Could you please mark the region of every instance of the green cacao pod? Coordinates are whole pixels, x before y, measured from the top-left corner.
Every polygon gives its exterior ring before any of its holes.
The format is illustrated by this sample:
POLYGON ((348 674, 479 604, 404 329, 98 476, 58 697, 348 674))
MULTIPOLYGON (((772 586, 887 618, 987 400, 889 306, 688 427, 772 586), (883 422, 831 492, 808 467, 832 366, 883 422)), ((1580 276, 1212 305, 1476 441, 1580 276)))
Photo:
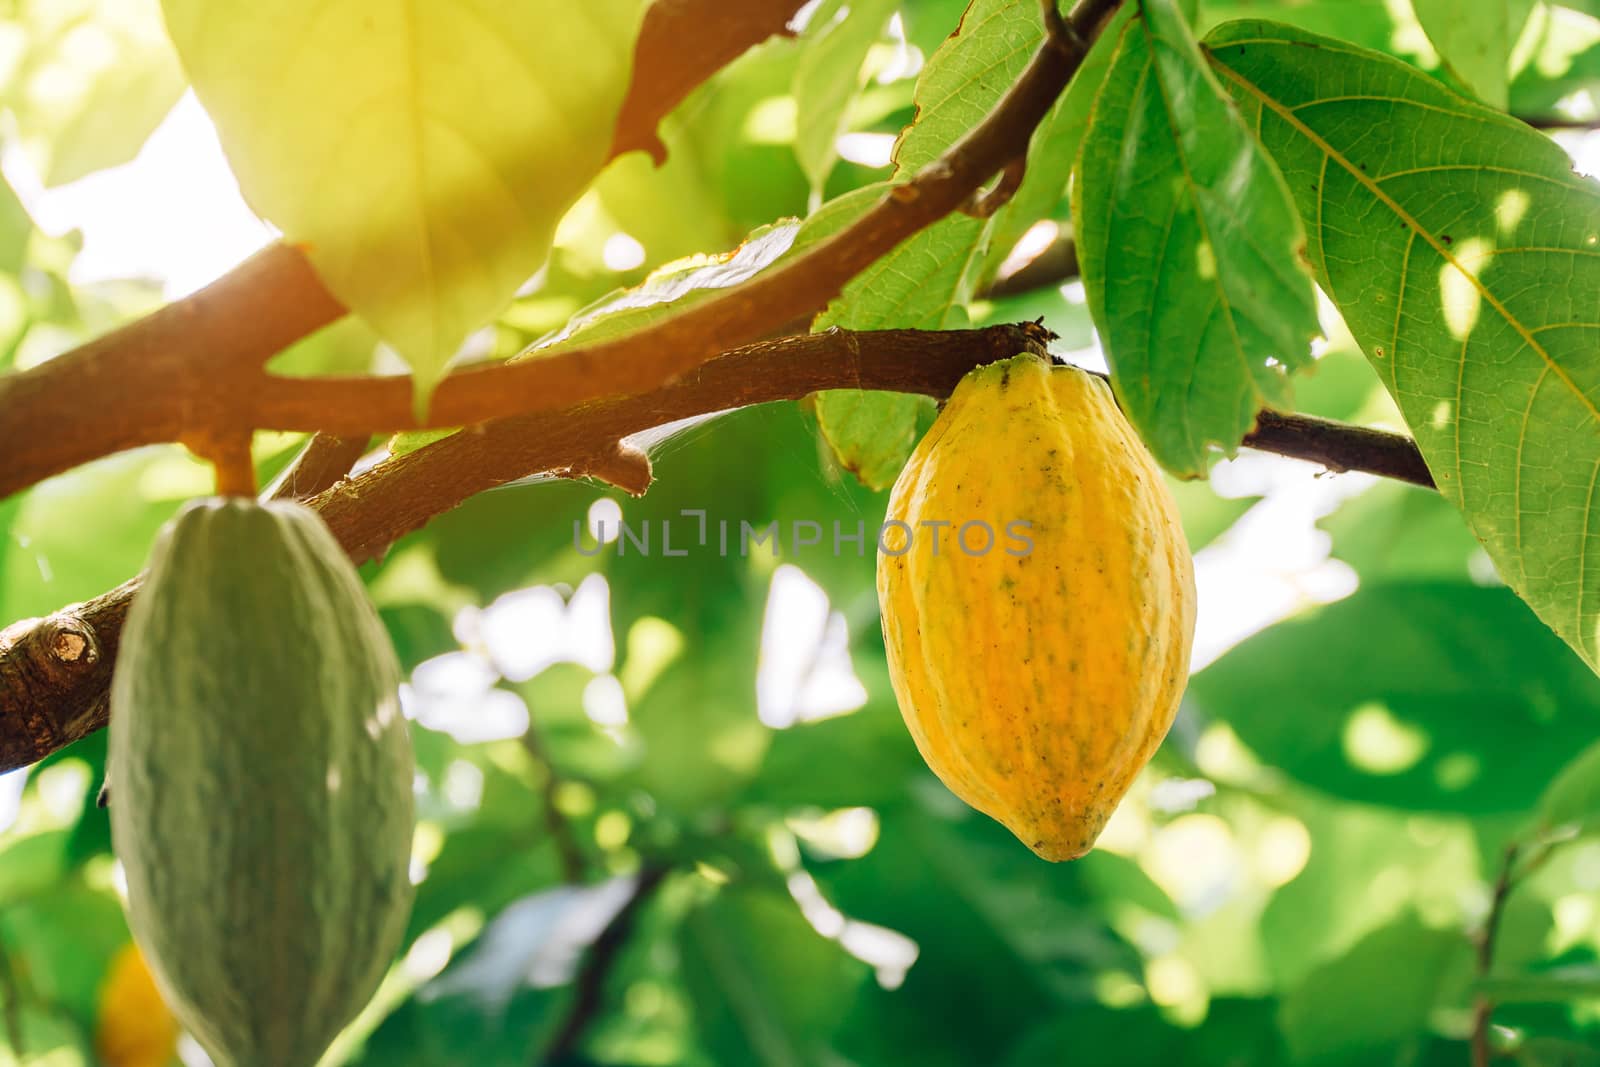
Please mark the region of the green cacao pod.
POLYGON ((1196 611, 1192 562, 1176 508, 1155 462, 1099 378, 1025 354, 976 369, 965 377, 916 449, 892 490, 878 562, 878 588, 891 680, 904 718, 927 764, 964 801, 999 821, 1046 860, 1066 860, 1087 853, 1134 778, 1156 750, 1173 721, 1186 682, 1196 611))
POLYGON ((113 844, 126 872, 129 924, 167 1001, 220 1067, 313 1067, 334 1037, 372 997, 403 936, 412 900, 409 863, 413 826, 413 755, 398 701, 399 671, 391 644, 352 565, 317 514, 295 503, 211 498, 188 505, 156 540, 144 586, 130 609, 113 678, 109 748, 113 844))

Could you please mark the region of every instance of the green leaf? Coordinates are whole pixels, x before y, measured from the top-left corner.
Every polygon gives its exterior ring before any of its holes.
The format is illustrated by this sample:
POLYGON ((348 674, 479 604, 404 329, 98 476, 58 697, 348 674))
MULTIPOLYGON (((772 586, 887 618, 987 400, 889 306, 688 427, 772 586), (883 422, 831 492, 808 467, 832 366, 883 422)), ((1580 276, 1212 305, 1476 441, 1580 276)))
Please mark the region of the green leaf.
POLYGON ((1261 138, 1283 169, 1309 231, 1310 256, 1320 280, 1403 412, 1444 495, 1462 509, 1505 580, 1592 665, 1600 664, 1599 604, 1592 593, 1600 567, 1600 524, 1594 521, 1600 458, 1600 386, 1593 358, 1600 318, 1594 299, 1600 291, 1600 189, 1572 173, 1568 156, 1543 135, 1492 110, 1457 96, 1417 71, 1387 57, 1271 24, 1244 21, 1220 28, 1208 42, 1218 69, 1259 127, 1261 138))
POLYGON ((719 290, 740 284, 803 246, 801 223, 786 218, 753 231, 735 250, 715 255, 698 255, 660 267, 637 286, 616 290, 575 314, 562 329, 540 340, 516 358, 534 358, 581 344, 591 344, 641 330, 715 295, 719 290))
POLYGON ((1043 1064, 1099 1061, 1135 1067, 1181 1064, 1185 1067, 1282 1067, 1287 1061, 1274 1019, 1276 1005, 1270 1000, 1211 998, 1203 1022, 1193 1026, 1175 1024, 1152 1004, 1116 1009, 1096 1004, 1076 1005, 1058 1018, 1042 1020, 1017 1046, 1004 1062, 1008 1067, 1038 1067, 1043 1064), (1071 1049, 1074 1057, 1064 1058, 1063 1051, 1071 1049))
POLYGON ((815 395, 815 409, 821 429, 839 464, 872 490, 885 490, 892 486, 920 436, 919 430, 936 406, 930 398, 913 394, 857 390, 831 390, 815 395))
POLYGON ((1197 31, 1208 31, 1216 25, 1242 19, 1269 19, 1373 49, 1414 55, 1419 45, 1416 23, 1412 13, 1388 0, 1334 0, 1330 2, 1306 2, 1302 0, 1203 0, 1200 20, 1195 23, 1197 31))
POLYGON ((17 1011, 16 1022, 23 1048, 14 1051, 10 1045, 7 1026, 0 1026, 0 1067, 32 1067, 39 1064, 60 1065, 64 1067, 77 1067, 91 1062, 91 1044, 88 1032, 59 1012, 24 1003, 17 1011))
MULTIPOLYGON (((15 275, 21 273, 27 260, 29 239, 33 231, 33 221, 8 180, 0 173, 0 273, 15 275)), ((6 319, 0 319, 0 337, 9 338, 13 325, 8 321, 13 311, 8 305, 5 311, 6 319)), ((13 298, 7 298, 6 305, 10 304, 13 298)))
POLYGON ((0 850, 0 907, 10 907, 53 888, 65 875, 68 868, 68 848, 71 836, 70 831, 58 830, 33 834, 13 840, 0 850))
POLYGON ((1214 445, 1231 455, 1263 406, 1290 408, 1288 372, 1310 363, 1309 340, 1319 329, 1312 285, 1303 267, 1304 237, 1283 180, 1211 73, 1173 0, 1144 0, 1141 17, 1127 26, 1097 101, 1083 151, 1073 211, 1082 273, 1120 403, 1162 464, 1179 476, 1204 475, 1214 445))
MULTIPOLYGON (((896 145, 896 178, 903 179, 931 162, 985 118, 1026 65, 1044 35, 1038 6, 1021 0, 974 0, 957 30, 930 59, 918 79, 916 92, 917 116, 896 145)), ((902 328, 943 329, 967 326, 966 302, 970 299, 987 250, 990 222, 955 213, 905 241, 854 278, 813 325, 816 330, 834 326, 857 330, 902 328)), ((873 489, 889 486, 915 445, 917 425, 930 406, 925 399, 901 394, 829 391, 817 394, 815 408, 821 431, 841 464, 873 489)))
POLYGON ((837 160, 836 141, 845 130, 848 107, 860 92, 862 68, 871 47, 882 35, 885 25, 898 5, 897 0, 825 0, 812 14, 793 84, 797 110, 795 152, 814 190, 820 190, 837 160))
POLYGON ((1044 36, 1039 4, 1021 0, 972 0, 955 30, 929 58, 918 78, 915 96, 916 120, 903 131, 894 151, 897 177, 908 177, 938 157, 985 118, 1028 63, 1044 36))
POLYGON ((1517 60, 1526 60, 1515 73, 1510 88, 1510 112, 1517 115, 1538 116, 1566 115, 1581 123, 1592 122, 1598 113, 1592 92, 1600 85, 1600 4, 1592 0, 1568 0, 1561 4, 1537 4, 1517 50, 1517 60))
POLYGON ((1365 587, 1352 597, 1270 628, 1248 640, 1193 678, 1189 693, 1209 715, 1228 722, 1251 751, 1289 776, 1343 798, 1416 810, 1512 813, 1526 811, 1546 783, 1600 727, 1600 682, 1505 589, 1442 583, 1399 583, 1365 587))
POLYGON ((1392 1050, 1426 1034, 1431 1011, 1455 960, 1470 950, 1460 931, 1430 928, 1411 914, 1361 940, 1344 956, 1315 971, 1284 997, 1278 1017, 1288 1046, 1296 1064, 1401 1062, 1392 1050), (1383 1059, 1362 1059, 1387 1052, 1383 1059))
POLYGON ((1023 180, 1013 196, 994 216, 989 250, 982 274, 986 282, 1032 224, 1052 215, 1067 193, 1067 185, 1090 121, 1092 107, 1115 54, 1117 42, 1136 5, 1124 3, 1102 31, 1067 88, 1032 135, 1023 180))
POLYGON ((849 957, 837 943, 824 938, 812 928, 793 901, 774 892, 734 887, 725 889, 685 919, 679 945, 685 982, 691 995, 701 1039, 717 1063, 801 1067, 838 1063, 828 1044, 831 1035, 867 973, 866 966, 849 957))
POLYGON ((1289 990, 1327 962, 1349 951, 1357 942, 1414 908, 1436 917, 1468 922, 1454 887, 1476 882, 1481 876, 1482 860, 1471 822, 1461 818, 1443 819, 1362 803, 1331 803, 1326 797, 1297 790, 1284 796, 1287 808, 1306 826, 1311 844, 1309 860, 1298 876, 1275 892, 1259 919, 1259 928, 1274 987, 1289 990))
POLYGON ((1512 51, 1533 6, 1533 0, 1479 0, 1464 4, 1448 0, 1413 0, 1412 5, 1417 17, 1450 72, 1485 103, 1502 110, 1507 106, 1512 51))
POLYGON ((27 901, 8 905, 0 914, 0 934, 15 971, 26 976, 28 990, 41 1001, 64 1010, 86 1025, 96 1016, 99 990, 112 955, 130 939, 120 902, 110 888, 89 889, 82 878, 75 878, 27 901))
POLYGON ((1600 1067, 1600 1050, 1589 1045, 1552 1037, 1534 1037, 1527 1040, 1516 1050, 1516 1062, 1523 1067, 1600 1067))
POLYGON ((48 186, 57 186, 132 159, 179 98, 184 90, 184 77, 162 23, 160 5, 154 0, 62 0, 21 5, 20 30, 24 46, 0 67, 0 96, 15 116, 21 141, 48 186))
MULTIPOLYGON (((912 781, 926 776, 927 771, 902 720, 884 674, 881 686, 873 678, 873 700, 854 713, 796 725, 776 732, 760 772, 742 798, 747 803, 831 809, 859 806, 877 806, 902 802, 912 781)), ((881 655, 872 662, 879 672, 883 672, 881 655)))
POLYGON ((1332 555, 1353 567, 1364 581, 1407 579, 1465 580, 1473 557, 1480 557, 1481 547, 1457 509, 1436 493, 1393 481, 1383 481, 1345 502, 1317 525, 1332 536, 1332 555))
POLYGON ((862 859, 815 866, 813 872, 830 900, 849 917, 899 930, 918 944, 919 954, 898 990, 867 989, 856 1005, 840 1048, 858 1064, 914 1063, 940 1067, 1005 1062, 1008 1048, 1035 1023, 1093 1001, 1094 975, 1106 972, 1136 973, 1139 956, 1109 929, 1102 911, 1118 902, 1089 890, 1109 884, 1128 889, 1139 903, 1155 905, 1160 895, 1137 887, 1137 874, 1096 863, 1092 875, 1077 864, 1041 864, 1001 826, 965 807, 925 773, 911 800, 881 807, 878 844, 862 859))
POLYGON ((1539 802, 1538 817, 1541 831, 1571 830, 1581 834, 1592 833, 1600 824, 1600 742, 1583 750, 1551 780, 1539 802))
POLYGON ((399 351, 415 372, 419 406, 464 338, 499 313, 546 258, 557 221, 604 164, 628 78, 642 4, 637 0, 598 0, 575 7, 547 0, 506 5, 379 2, 335 5, 299 0, 267 6, 164 0, 169 29, 201 100, 212 116, 245 197, 257 211, 306 248, 311 262, 329 289, 399 351))
POLYGON ((353 316, 342 318, 289 346, 269 360, 266 370, 273 374, 288 377, 312 377, 321 375, 362 374, 371 373, 379 340, 363 320, 353 316))
POLYGON ((142 567, 155 534, 185 499, 210 491, 211 477, 205 467, 178 447, 161 447, 113 456, 44 482, 23 496, 9 532, 12 544, 0 557, 0 616, 9 620, 46 615, 69 603, 90 599, 136 574, 142 567))
POLYGON ((1600 999, 1600 964, 1577 964, 1543 971, 1517 975, 1492 975, 1478 981, 1474 987, 1476 992, 1497 1001, 1516 1002, 1537 1002, 1600 999))

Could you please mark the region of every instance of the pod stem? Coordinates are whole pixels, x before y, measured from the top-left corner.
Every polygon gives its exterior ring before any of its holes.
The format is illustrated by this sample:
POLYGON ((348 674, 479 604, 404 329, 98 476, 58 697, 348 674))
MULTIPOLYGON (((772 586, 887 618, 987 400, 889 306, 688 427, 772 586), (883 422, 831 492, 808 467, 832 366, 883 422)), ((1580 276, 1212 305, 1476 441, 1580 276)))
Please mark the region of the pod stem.
POLYGON ((230 432, 221 432, 184 438, 184 445, 198 457, 212 464, 215 471, 217 496, 254 498, 258 491, 251 449, 252 434, 249 430, 230 432))

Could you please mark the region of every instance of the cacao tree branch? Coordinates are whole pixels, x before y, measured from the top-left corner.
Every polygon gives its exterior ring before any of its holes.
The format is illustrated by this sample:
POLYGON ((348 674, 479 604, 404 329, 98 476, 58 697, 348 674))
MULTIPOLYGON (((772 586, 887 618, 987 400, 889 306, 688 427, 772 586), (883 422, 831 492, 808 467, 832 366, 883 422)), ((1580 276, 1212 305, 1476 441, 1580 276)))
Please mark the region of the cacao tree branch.
POLYGON ((1430 489, 1436 488, 1434 480, 1414 442, 1408 437, 1381 430, 1351 425, 1313 416, 1262 410, 1257 417, 1256 426, 1244 439, 1243 444, 1253 449, 1319 464, 1333 473, 1360 471, 1430 489))
MULTIPOLYGON (((760 342, 727 353, 662 388, 640 396, 590 403, 570 410, 495 421, 379 463, 354 478, 337 479, 307 503, 322 515, 344 548, 359 562, 379 556, 400 537, 481 491, 538 473, 593 474, 619 482, 619 469, 632 469, 641 492, 648 479, 648 461, 623 441, 632 434, 685 418, 837 388, 885 389, 943 397, 972 367, 1043 345, 1037 327, 1006 325, 966 331, 884 331, 852 334, 838 330, 760 342), (618 465, 623 455, 636 457, 632 468, 618 465)), ((106 693, 128 604, 140 584, 137 578, 83 604, 71 605, 44 619, 26 619, 0 631, 0 771, 29 764, 106 724, 106 693)), ((1427 474, 1413 443, 1406 437, 1300 416, 1263 413, 1261 427, 1243 443, 1349 470, 1368 470, 1424 484, 1427 474)))
POLYGON ((265 497, 280 499, 309 499, 337 483, 366 452, 369 442, 367 436, 347 437, 318 433, 312 437, 301 452, 264 492, 265 497))
MULTIPOLYGON (((1501 868, 1492 892, 1489 910, 1475 947, 1475 964, 1479 979, 1487 978, 1492 973, 1497 936, 1507 901, 1514 886, 1514 875, 1519 853, 1519 845, 1515 842, 1507 846, 1503 855, 1501 868)), ((1474 1000, 1471 1045, 1473 1067, 1488 1067, 1492 1057, 1490 1042, 1490 1026, 1495 1005, 1491 998, 1480 993, 1474 1000)))
POLYGON ((1002 298, 1075 280, 1081 275, 1074 241, 1068 233, 1062 233, 1032 259, 1014 271, 998 278, 985 289, 981 296, 989 299, 1002 298))
POLYGON ((546 833, 555 846, 560 862, 564 882, 570 885, 581 885, 586 881, 587 867, 584 852, 571 823, 560 809, 557 800, 563 780, 559 774, 546 746, 535 715, 530 707, 529 725, 521 737, 523 748, 542 769, 544 777, 540 790, 543 822, 546 833))
POLYGON ((604 1008, 605 989, 611 970, 633 931, 639 913, 655 894, 670 872, 669 866, 646 866, 638 875, 632 894, 591 946, 574 982, 574 999, 568 1014, 537 1062, 552 1067, 559 1067, 576 1053, 588 1029, 604 1008))
MULTIPOLYGON (((447 377, 434 393, 426 421, 416 421, 409 378, 282 379, 264 373, 263 358, 339 313, 330 296, 305 293, 317 310, 305 322, 278 323, 270 341, 230 342, 246 351, 216 365, 213 335, 196 342, 191 313, 176 304, 99 342, 0 381, 0 453, 16 458, 0 472, 0 496, 108 452, 225 429, 317 430, 347 435, 424 427, 453 427, 514 415, 560 410, 593 400, 651 391, 730 349, 824 308, 856 274, 915 233, 960 207, 991 176, 1025 154, 1033 132, 1080 65, 1089 44, 1122 0, 1083 0, 1066 21, 1071 37, 1051 35, 994 110, 942 156, 893 189, 850 226, 780 264, 635 334, 543 357, 464 370, 447 377), (83 368, 103 368, 118 387, 110 404, 85 403, 83 368), (150 338, 165 334, 163 360, 129 362, 126 352, 156 347, 150 338), (214 373, 199 373, 197 349, 214 373)), ((261 283, 236 299, 257 300, 288 251, 279 247, 253 261, 261 283)), ((226 320, 227 294, 239 287, 230 277, 194 298, 226 320)), ((304 260, 278 267, 308 287, 304 260)), ((263 308, 248 323, 232 320, 233 333, 250 333, 263 308)))

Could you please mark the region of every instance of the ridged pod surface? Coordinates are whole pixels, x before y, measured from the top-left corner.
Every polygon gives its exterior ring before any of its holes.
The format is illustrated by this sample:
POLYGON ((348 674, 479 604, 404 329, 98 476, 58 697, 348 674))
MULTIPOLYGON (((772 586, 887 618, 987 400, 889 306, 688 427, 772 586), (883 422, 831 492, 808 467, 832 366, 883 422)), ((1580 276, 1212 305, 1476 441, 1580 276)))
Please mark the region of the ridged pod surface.
POLYGON ((113 843, 127 875, 129 923, 168 1002, 220 1067, 313 1067, 333 1038, 370 999, 400 945, 413 897, 408 871, 413 827, 413 756, 398 702, 399 671, 391 644, 356 572, 320 518, 298 503, 211 499, 191 504, 162 532, 152 553, 146 582, 130 610, 112 683, 109 757, 113 843))
POLYGON ((1067 860, 1085 854, 1170 727, 1186 682, 1195 617, 1192 562, 1177 510, 1154 461, 1098 377, 1024 354, 976 369, 963 379, 901 473, 892 491, 878 558, 878 588, 890 674, 902 714, 926 762, 956 795, 999 821, 1045 860, 1067 860))

